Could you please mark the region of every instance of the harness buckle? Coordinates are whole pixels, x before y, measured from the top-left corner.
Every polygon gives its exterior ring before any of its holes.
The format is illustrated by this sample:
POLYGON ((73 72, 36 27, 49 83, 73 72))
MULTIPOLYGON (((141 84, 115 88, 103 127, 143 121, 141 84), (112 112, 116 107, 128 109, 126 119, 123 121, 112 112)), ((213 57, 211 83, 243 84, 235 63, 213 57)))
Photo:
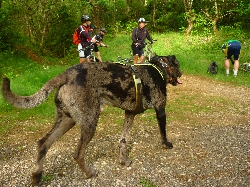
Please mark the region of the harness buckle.
POLYGON ((135 66, 133 65, 131 65, 131 69, 136 73, 138 72, 135 66))

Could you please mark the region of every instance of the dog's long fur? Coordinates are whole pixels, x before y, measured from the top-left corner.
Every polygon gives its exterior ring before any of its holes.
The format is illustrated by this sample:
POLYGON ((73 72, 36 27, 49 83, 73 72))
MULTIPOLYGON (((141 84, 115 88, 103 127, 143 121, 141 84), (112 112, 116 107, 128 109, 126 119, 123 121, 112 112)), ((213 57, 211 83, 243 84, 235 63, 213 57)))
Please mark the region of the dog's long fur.
MULTIPOLYGON (((101 104, 106 104, 121 108, 125 111, 124 127, 120 141, 120 163, 127 166, 131 163, 127 157, 126 152, 126 145, 135 115, 139 112, 133 112, 137 101, 135 96, 136 94, 135 83, 133 77, 134 72, 131 67, 115 63, 87 63, 75 65, 59 75, 50 80, 36 93, 30 96, 19 96, 14 94, 10 89, 10 80, 4 77, 2 88, 3 96, 8 103, 20 108, 31 108, 39 105, 46 99, 52 90, 57 89, 55 96, 55 102, 57 109, 57 118, 53 128, 42 139, 38 141, 38 147, 37 166, 32 175, 32 184, 35 185, 39 184, 42 175, 44 158, 48 150, 54 142, 69 130, 76 124, 80 126, 81 134, 77 150, 74 155, 74 157, 79 166, 88 178, 95 176, 95 172, 90 170, 85 163, 84 155, 86 147, 94 135, 101 109, 101 104)), ((163 145, 167 148, 173 148, 172 143, 168 142, 166 135, 166 116, 165 111, 167 91, 165 86, 169 83, 175 86, 178 84, 178 79, 182 74, 179 68, 179 63, 174 56, 156 56, 151 61, 152 65, 135 65, 136 72, 141 81, 142 91, 142 104, 144 109, 151 108, 155 109, 163 145)))

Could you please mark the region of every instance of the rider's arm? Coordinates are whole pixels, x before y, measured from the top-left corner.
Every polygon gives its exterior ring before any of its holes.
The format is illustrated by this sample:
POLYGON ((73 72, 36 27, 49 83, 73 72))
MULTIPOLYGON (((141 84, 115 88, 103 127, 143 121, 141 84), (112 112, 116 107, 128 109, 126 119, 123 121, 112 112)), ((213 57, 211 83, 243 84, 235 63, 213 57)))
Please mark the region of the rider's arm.
POLYGON ((97 35, 94 36, 91 41, 92 42, 96 43, 98 46, 103 47, 107 47, 104 43, 103 45, 102 38, 101 36, 97 34, 97 35))
POLYGON ((85 38, 89 38, 91 36, 93 29, 90 29, 88 33, 86 31, 81 25, 78 29, 79 34, 80 32, 80 37, 85 38))
POLYGON ((132 39, 133 43, 137 43, 138 41, 137 42, 136 30, 139 28, 135 28, 132 33, 132 39))
POLYGON ((105 43, 100 42, 100 46, 103 47, 108 47, 108 45, 103 44, 105 43))
POLYGON ((96 39, 96 35, 95 35, 91 38, 91 42, 96 43, 97 42, 96 39))
POLYGON ((152 44, 153 42, 153 40, 149 33, 148 29, 146 29, 146 37, 152 44))

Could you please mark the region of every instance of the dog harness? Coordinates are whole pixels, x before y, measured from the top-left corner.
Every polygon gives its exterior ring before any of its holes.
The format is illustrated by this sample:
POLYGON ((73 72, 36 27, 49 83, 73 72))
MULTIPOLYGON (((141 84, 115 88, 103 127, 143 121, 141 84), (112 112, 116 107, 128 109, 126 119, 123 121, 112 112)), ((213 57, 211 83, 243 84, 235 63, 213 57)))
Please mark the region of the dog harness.
MULTIPOLYGON (((142 97, 142 86, 140 77, 138 76, 138 72, 136 66, 152 66, 158 71, 164 81, 164 76, 162 70, 161 70, 156 66, 153 64, 148 63, 142 64, 136 64, 132 65, 127 63, 117 62, 112 62, 115 63, 127 66, 131 68, 132 70, 133 77, 135 85, 136 93, 135 97, 136 99, 135 105, 133 109, 129 112, 135 113, 137 114, 142 113, 146 110, 148 109, 143 106, 142 97)), ((164 62, 165 66, 168 66, 165 64, 164 62)))

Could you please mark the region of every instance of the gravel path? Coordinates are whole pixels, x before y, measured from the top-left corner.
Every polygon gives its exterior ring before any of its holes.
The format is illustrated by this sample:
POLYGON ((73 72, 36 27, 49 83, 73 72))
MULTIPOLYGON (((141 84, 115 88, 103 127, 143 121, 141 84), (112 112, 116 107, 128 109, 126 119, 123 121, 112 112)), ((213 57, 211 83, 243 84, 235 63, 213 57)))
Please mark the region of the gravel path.
MULTIPOLYGON (((147 117, 148 113, 139 115, 135 118, 135 124, 131 135, 129 156, 133 162, 130 167, 121 167, 118 162, 118 142, 121 131, 115 120, 110 120, 108 127, 104 122, 100 122, 96 133, 87 150, 87 163, 98 171, 98 177, 91 179, 85 180, 80 170, 72 157, 79 137, 78 127, 75 127, 62 138, 56 142, 48 152, 44 166, 43 180, 40 186, 106 186, 111 187, 122 186, 157 186, 161 187, 176 186, 240 186, 250 186, 250 97, 250 89, 243 87, 234 87, 226 84, 218 83, 202 78, 184 75, 182 80, 184 84, 176 87, 168 86, 169 91, 168 100, 168 137, 175 147, 170 150, 163 149, 159 143, 159 133, 157 125, 154 119, 147 124, 141 119, 147 117), (179 107, 181 112, 177 113, 179 107)), ((40 127, 44 126, 45 130, 35 134, 31 131, 25 130, 29 123, 35 123, 31 118, 25 122, 20 124, 19 134, 13 132, 5 138, 0 139, 0 186, 30 186, 30 176, 35 164, 36 152, 36 141, 41 138, 52 125, 51 123, 43 124, 36 124, 40 127)), ((101 118, 113 119, 112 114, 104 113, 101 118)), ((119 113, 118 117, 123 119, 123 114, 119 113)))

